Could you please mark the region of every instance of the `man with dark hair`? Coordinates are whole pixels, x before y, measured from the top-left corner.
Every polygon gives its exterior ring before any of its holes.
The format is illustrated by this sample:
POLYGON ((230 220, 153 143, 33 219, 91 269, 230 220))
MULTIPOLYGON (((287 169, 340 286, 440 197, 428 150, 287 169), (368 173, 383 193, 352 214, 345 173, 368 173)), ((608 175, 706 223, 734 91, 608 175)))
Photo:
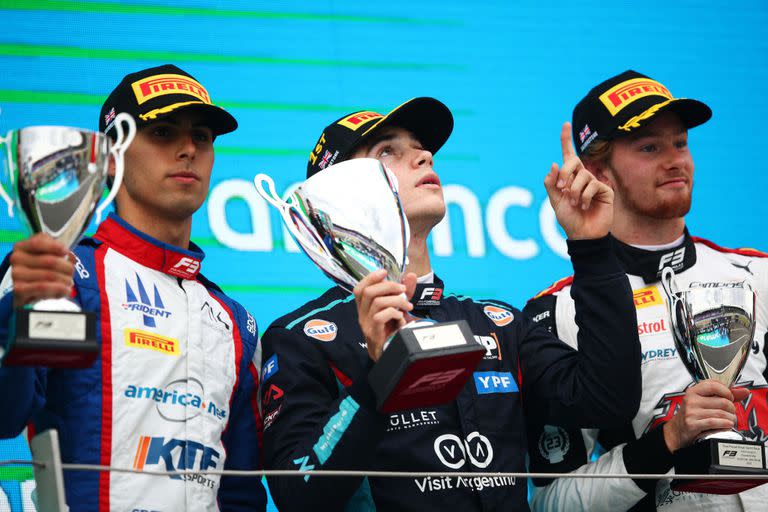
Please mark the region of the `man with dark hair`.
MULTIPOLYGON (((258 380, 252 361, 257 344, 256 323, 251 315, 199 272, 204 254, 190 239, 193 213, 201 206, 207 194, 214 160, 213 138, 237 129, 237 121, 223 109, 212 104, 205 88, 189 74, 171 64, 130 73, 114 88, 101 109, 99 128, 114 138, 115 113, 128 112, 135 118, 139 130, 125 154, 125 177, 116 197, 116 212, 101 223, 94 236, 82 239, 72 252, 47 235, 39 234, 17 244, 1 270, 11 274, 14 289, 0 300, 0 336, 7 337, 10 310, 41 299, 70 296, 86 311, 96 311, 100 356, 91 367, 78 370, 12 367, 0 369, 1 405, 0 436, 16 436, 30 420, 36 432, 55 427, 59 432, 63 461, 158 471, 192 470, 255 469, 259 466, 258 413, 252 406, 258 380)), ((266 491, 258 480, 203 474, 165 477, 122 473, 64 472, 69 507, 77 511, 184 510, 264 511, 266 491)))
MULTIPOLYGON (((587 172, 573 173, 555 167, 544 181, 558 218, 569 236, 569 248, 577 276, 574 291, 579 307, 579 323, 587 327, 581 338, 583 353, 575 352, 509 305, 498 300, 476 300, 444 292, 444 284, 433 272, 427 247, 427 235, 446 213, 440 180, 433 168, 433 156, 449 138, 454 120, 447 107, 433 98, 415 98, 384 115, 365 110, 347 115, 328 125, 311 152, 306 174, 310 177, 333 164, 353 158, 375 158, 387 166, 398 180, 398 192, 410 229, 407 271, 403 284, 386 280, 386 270, 374 271, 359 282, 352 295, 337 287, 273 323, 262 337, 265 362, 262 373, 261 402, 263 410, 265 467, 272 469, 318 469, 420 472, 516 472, 525 470, 524 403, 542 415, 573 425, 621 424, 635 414, 638 403, 631 399, 639 390, 639 350, 631 341, 636 336, 634 311, 626 281, 610 248, 608 228, 611 222, 612 198, 610 190, 587 172), (486 352, 475 373, 452 403, 388 414, 379 413, 367 376, 389 337, 406 322, 405 311, 437 321, 466 320, 486 352), (629 344, 610 343, 616 337, 630 340, 629 344)), ((319 507, 325 510, 526 510, 526 482, 508 477, 423 476, 407 478, 303 476, 269 478, 270 490, 280 510, 291 511, 319 507)), ((567 132, 563 142, 564 152, 572 152, 567 132)))
MULTIPOLYGON (((759 251, 724 249, 706 240, 690 236, 684 218, 690 209, 694 166, 688 146, 688 130, 710 119, 712 110, 699 100, 676 98, 660 83, 634 71, 626 71, 595 86, 576 106, 573 112, 573 135, 578 138, 577 153, 567 166, 588 170, 614 190, 614 247, 633 288, 642 353, 643 394, 638 415, 622 429, 577 430, 543 420, 529 432, 531 472, 550 472, 662 474, 672 470, 674 452, 713 430, 728 430, 735 426, 754 440, 765 442, 768 437, 768 410, 766 376, 766 294, 768 290, 768 259, 759 251), (757 326, 750 356, 738 382, 739 388, 730 389, 711 379, 695 384, 677 352, 660 281, 663 268, 673 267, 679 288, 727 286, 729 282, 745 282, 758 292, 757 326), (603 454, 596 462, 588 463, 592 455, 603 454)), ((561 478, 536 492, 532 505, 535 510, 601 511, 644 510, 765 510, 768 488, 762 487, 732 496, 671 491, 670 480, 597 479, 561 478)), ((565 278, 530 300, 524 313, 569 344, 581 349, 571 296, 572 278, 565 278)), ((550 480, 534 481, 536 485, 544 487, 550 480)), ((616 337, 615 344, 626 340, 616 337)))

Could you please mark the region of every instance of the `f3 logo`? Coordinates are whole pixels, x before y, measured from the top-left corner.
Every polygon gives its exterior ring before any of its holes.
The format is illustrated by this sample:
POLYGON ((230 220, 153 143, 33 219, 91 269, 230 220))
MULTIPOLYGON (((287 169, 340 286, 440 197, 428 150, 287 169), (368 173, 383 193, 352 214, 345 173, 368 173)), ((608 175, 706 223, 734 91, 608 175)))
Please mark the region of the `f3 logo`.
POLYGON ((684 258, 685 252, 685 247, 673 251, 665 254, 660 258, 658 270, 660 271, 666 266, 670 266, 675 268, 682 263, 684 258))
POLYGON ((443 288, 427 287, 423 289, 420 300, 428 299, 429 300, 436 300, 434 301, 440 300, 443 292, 443 288))

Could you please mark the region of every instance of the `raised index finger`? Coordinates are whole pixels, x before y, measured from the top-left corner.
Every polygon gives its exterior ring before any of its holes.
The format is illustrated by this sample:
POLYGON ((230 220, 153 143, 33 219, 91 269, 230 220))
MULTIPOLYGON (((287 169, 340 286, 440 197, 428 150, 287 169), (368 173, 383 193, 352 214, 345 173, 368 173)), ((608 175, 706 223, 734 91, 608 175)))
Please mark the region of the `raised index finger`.
POLYGON ((571 126, 571 122, 565 122, 562 127, 560 136, 561 142, 563 161, 565 162, 566 159, 571 156, 575 156, 575 152, 573 146, 571 126))

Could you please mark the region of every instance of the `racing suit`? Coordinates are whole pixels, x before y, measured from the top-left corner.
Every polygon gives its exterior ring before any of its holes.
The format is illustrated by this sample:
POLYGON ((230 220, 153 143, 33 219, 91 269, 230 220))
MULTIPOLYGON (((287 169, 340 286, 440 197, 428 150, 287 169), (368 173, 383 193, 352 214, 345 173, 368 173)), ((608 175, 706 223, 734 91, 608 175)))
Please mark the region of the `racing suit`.
MULTIPOLYGON (((358 321, 354 296, 337 287, 273 323, 262 336, 264 362, 260 395, 264 422, 264 461, 267 469, 504 472, 524 472, 526 439, 523 405, 573 426, 623 423, 635 414, 638 402, 624 399, 640 393, 639 352, 634 324, 636 320, 626 281, 606 237, 600 240, 569 242, 576 277, 573 292, 577 299, 579 324, 585 326, 581 341, 587 349, 577 353, 504 302, 476 300, 443 292, 444 286, 440 280, 417 286, 413 314, 438 321, 467 320, 477 341, 487 348, 484 358, 455 401, 442 405, 387 414, 378 413, 367 376, 372 365, 358 321), (609 343, 615 336, 631 340, 628 344, 609 343)), ((484 510, 527 510, 527 482, 505 477, 486 478, 444 477, 379 478, 306 476, 269 478, 270 491, 280 511, 320 510, 484 510)))
MULTIPOLYGON (((72 252, 77 256, 73 297, 83 310, 96 312, 100 355, 91 367, 83 369, 61 369, 10 367, 0 369, 0 411, 0 437, 16 436, 31 420, 31 429, 38 432, 51 428, 59 430, 62 461, 149 470, 257 469, 260 461, 257 428, 260 422, 255 405, 257 373, 252 361, 257 344, 256 323, 252 316, 199 273, 203 253, 192 243, 189 251, 168 245, 141 233, 113 214, 100 225, 93 238, 83 238, 72 252)), ((67 504, 75 511, 225 511, 265 510, 266 494, 259 480, 197 474, 183 478, 111 472, 64 471, 67 504)), ((12 293, 6 293, 0 302, 0 336, 5 339, 12 307, 12 293)), ((6 257, 3 275, 10 276, 6 257)))
MULTIPOLYGON (((768 316, 768 258, 758 251, 725 249, 705 240, 691 237, 686 230, 682 241, 677 246, 657 251, 644 250, 615 241, 616 251, 632 284, 642 353, 642 397, 639 412, 632 422, 621 429, 586 430, 582 432, 554 423, 529 424, 529 448, 532 472, 627 473, 665 473, 672 469, 672 459, 664 440, 661 426, 676 413, 685 391, 693 381, 678 354, 670 330, 669 315, 660 281, 661 269, 670 265, 675 271, 678 288, 710 286, 736 281, 747 281, 758 294, 756 317, 757 325, 750 355, 736 385, 751 389, 751 398, 736 404, 739 430, 753 440, 764 442, 768 439, 768 385, 766 381, 766 320, 768 316), (606 450, 595 462, 587 463, 591 455, 600 453, 606 450)), ((597 480, 562 478, 543 488, 537 488, 532 504, 534 510, 602 511, 643 510, 685 511, 692 510, 765 510, 768 497, 768 486, 757 487, 737 495, 721 495, 677 492, 670 489, 671 478, 659 481, 624 479, 597 480)), ((565 278, 529 301, 524 313, 574 347, 578 347, 578 327, 574 320, 574 303, 569 294, 571 279, 565 278)), ((545 486, 550 480, 533 481, 538 486, 545 486)))

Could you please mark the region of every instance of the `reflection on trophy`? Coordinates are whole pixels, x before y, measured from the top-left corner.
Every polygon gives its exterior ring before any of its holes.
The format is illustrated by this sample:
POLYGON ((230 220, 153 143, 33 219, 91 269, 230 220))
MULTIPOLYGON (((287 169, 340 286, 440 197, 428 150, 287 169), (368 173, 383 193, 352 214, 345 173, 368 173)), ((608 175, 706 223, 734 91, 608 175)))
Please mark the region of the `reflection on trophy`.
MULTIPOLYGON (((14 206, 33 233, 46 233, 70 248, 76 244, 95 213, 98 224, 104 210, 113 200, 122 181, 125 151, 132 141, 136 131, 135 122, 130 115, 124 113, 117 116, 115 122, 117 138, 114 144, 104 133, 70 127, 36 126, 10 131, 0 142, 3 147, 5 185, 10 189, 10 198, 4 187, 0 187, 0 196, 8 204, 8 216, 14 216, 14 206), (97 207, 108 175, 110 154, 115 160, 115 178, 108 197, 97 207)), ((43 299, 17 310, 11 320, 8 344, 0 349, 3 366, 28 365, 54 367, 89 367, 98 354, 99 349, 96 339, 96 317, 94 312, 84 312, 72 299, 43 299)))
MULTIPOLYGON (((286 226, 303 250, 324 273, 339 285, 349 291, 366 275, 380 269, 387 269, 388 279, 399 282, 406 268, 409 228, 398 196, 396 177, 376 159, 355 159, 334 165, 312 176, 296 189, 286 203, 277 195, 272 178, 264 174, 257 175, 254 180, 258 193, 279 210, 286 226)), ((466 321, 436 323, 430 320, 413 321, 398 331, 385 345, 383 354, 369 373, 369 381, 376 395, 378 409, 389 412, 449 402, 456 397, 485 353, 485 348, 476 342, 466 321)))
MULTIPOLYGON (((755 330, 756 294, 746 282, 704 283, 679 292, 674 279, 674 271, 668 267, 662 271, 662 283, 667 299, 673 336, 678 352, 694 381, 713 379, 730 388, 737 380, 747 360, 755 330)), ((714 433, 675 453, 675 471, 679 474, 735 474, 768 475, 765 451, 762 443, 747 440, 741 432, 734 430, 714 433)), ((672 489, 685 492, 703 492, 717 494, 734 494, 764 483, 768 480, 678 480, 672 482, 672 489)))

